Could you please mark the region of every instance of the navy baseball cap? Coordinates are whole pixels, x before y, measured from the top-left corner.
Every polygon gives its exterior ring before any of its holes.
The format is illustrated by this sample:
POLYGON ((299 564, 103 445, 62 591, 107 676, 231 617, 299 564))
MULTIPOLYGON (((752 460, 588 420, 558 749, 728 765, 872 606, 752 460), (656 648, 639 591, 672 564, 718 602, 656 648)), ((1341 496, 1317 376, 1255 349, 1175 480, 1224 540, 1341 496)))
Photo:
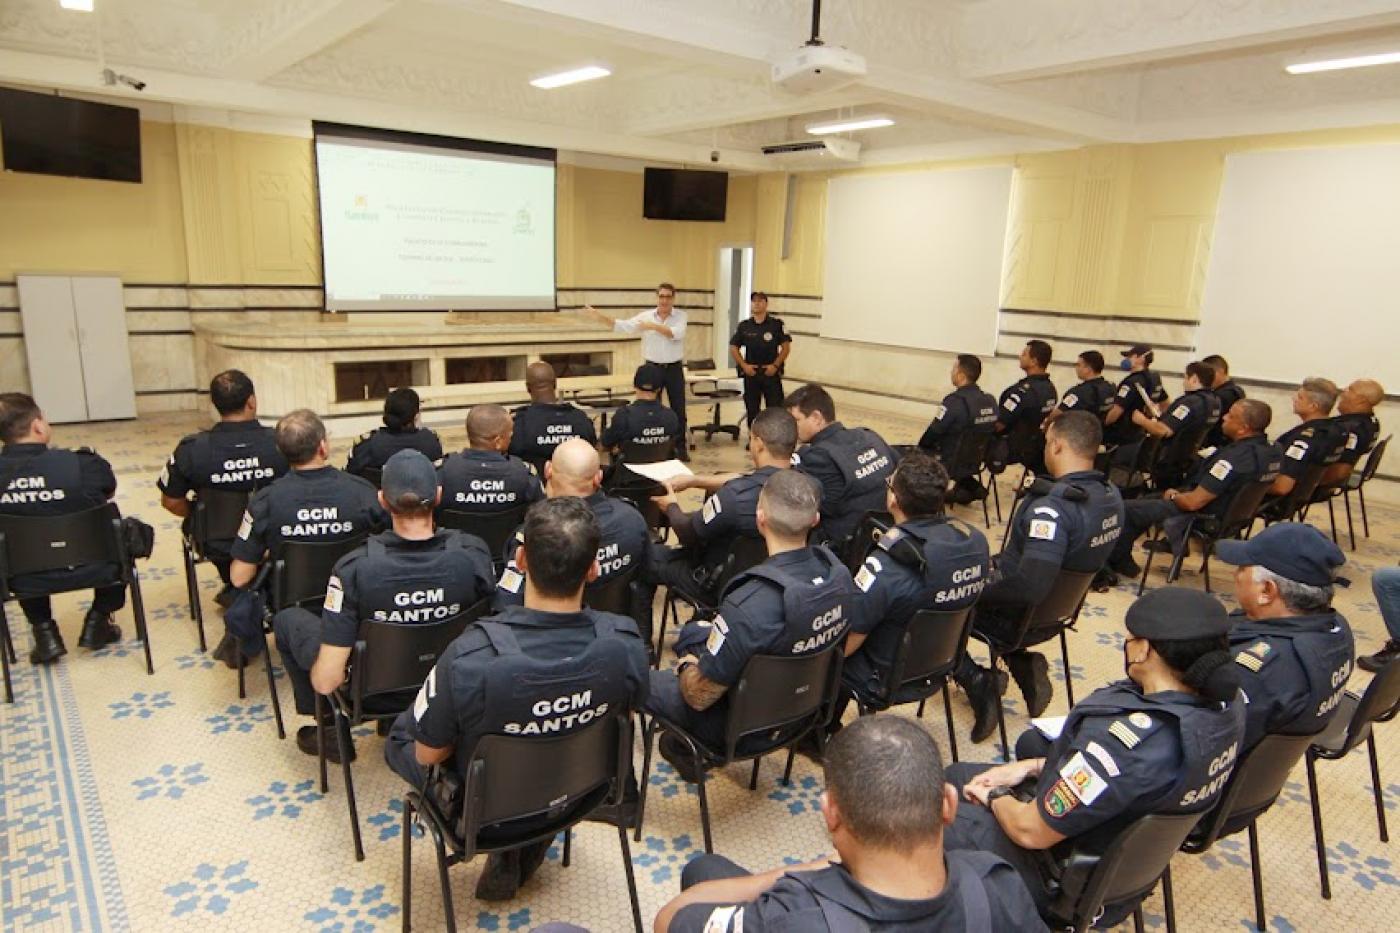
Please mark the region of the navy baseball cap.
POLYGON ((436 471, 431 461, 421 452, 413 449, 403 449, 391 456, 382 469, 381 488, 390 505, 403 506, 405 497, 410 496, 416 499, 420 505, 432 505, 436 499, 438 486, 436 471))
POLYGON ((1153 351, 1150 345, 1137 344, 1128 349, 1121 351, 1121 356, 1125 358, 1136 355, 1144 355, 1153 351))
POLYGON ((1139 598, 1128 608, 1125 619, 1126 629, 1135 637, 1166 641, 1179 641, 1220 636, 1230 632, 1232 622, 1224 605, 1214 597, 1201 591, 1184 587, 1169 586, 1154 590, 1139 598))
POLYGON ((1239 566, 1261 566, 1280 576, 1301 584, 1320 587, 1347 582, 1336 578, 1336 570, 1345 563, 1345 556, 1337 545, 1312 525, 1294 522, 1281 522, 1271 525, 1247 540, 1221 540, 1215 546, 1216 557, 1229 564, 1239 566))
POLYGON ((664 373, 661 367, 650 363, 645 363, 636 370, 634 378, 634 387, 646 391, 659 391, 664 385, 664 373))

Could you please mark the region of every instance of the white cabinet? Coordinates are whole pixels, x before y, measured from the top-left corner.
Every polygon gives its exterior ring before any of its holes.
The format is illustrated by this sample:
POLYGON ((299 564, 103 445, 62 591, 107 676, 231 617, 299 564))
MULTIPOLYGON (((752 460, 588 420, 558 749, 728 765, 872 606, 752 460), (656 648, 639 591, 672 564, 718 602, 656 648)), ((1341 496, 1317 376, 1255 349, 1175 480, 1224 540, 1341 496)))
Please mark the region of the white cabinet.
POLYGON ((110 276, 19 275, 17 281, 32 394, 50 422, 61 423, 132 418, 136 415, 134 386, 120 279, 110 276))

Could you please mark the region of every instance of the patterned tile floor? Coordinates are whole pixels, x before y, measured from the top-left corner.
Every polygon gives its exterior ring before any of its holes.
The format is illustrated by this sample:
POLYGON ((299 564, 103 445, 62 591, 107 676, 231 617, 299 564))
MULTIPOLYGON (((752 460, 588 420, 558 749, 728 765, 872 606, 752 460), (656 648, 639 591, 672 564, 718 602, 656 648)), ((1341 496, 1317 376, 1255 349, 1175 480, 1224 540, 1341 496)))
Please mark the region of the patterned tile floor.
MULTIPOLYGON (((28 628, 11 612, 20 661, 15 671, 16 704, 0 708, 0 930, 301 930, 354 933, 397 928, 401 921, 401 785, 382 763, 381 741, 365 731, 355 769, 367 854, 364 864, 354 862, 338 771, 326 796, 317 792, 314 761, 275 737, 262 673, 254 668, 247 700, 238 700, 233 674, 199 652, 185 600, 176 520, 159 510, 153 479, 177 437, 203 423, 201 415, 146 417, 135 423, 61 427, 59 443, 94 446, 114 463, 120 479, 119 505, 157 525, 157 553, 141 567, 157 672, 148 678, 132 639, 93 654, 75 648, 85 597, 61 596, 55 605, 73 653, 56 666, 37 670, 26 663, 28 628)), ((1378 841, 1364 753, 1320 767, 1335 892, 1331 903, 1319 899, 1303 769, 1260 825, 1270 930, 1391 929, 1400 901, 1400 873, 1393 848, 1378 841)), ((453 870, 459 921, 465 930, 526 930, 550 920, 571 920, 599 933, 631 928, 614 834, 597 826, 579 830, 573 866, 563 871, 557 851, 516 901, 498 906, 468 902, 480 862, 453 870)), ((717 850, 759 869, 830 851, 816 810, 821 774, 800 757, 791 788, 779 785, 780 760, 765 761, 757 792, 746 790, 746 768, 714 775, 711 795, 717 850)), ((680 870, 701 848, 696 795, 663 764, 651 778, 653 795, 643 839, 632 851, 647 920, 677 888, 680 870)), ((1228 839, 1205 857, 1178 856, 1174 869, 1182 930, 1241 929, 1253 916, 1245 842, 1228 839)), ((1347 567, 1355 585, 1338 596, 1364 653, 1377 649, 1384 633, 1368 584, 1370 570, 1400 559, 1400 510, 1374 504, 1371 532, 1347 567)), ((1091 597, 1072 643, 1072 674, 1081 693, 1119 674, 1120 619, 1131 598, 1125 589, 1091 597)), ((430 845, 415 846, 415 926, 434 930, 442 924, 430 845)), ((1379 730, 1389 817, 1400 823, 1400 735, 1394 725, 1379 730)), ((697 469, 741 467, 743 448, 724 438, 700 446, 697 469)), ((847 421, 872 425, 893 441, 909 441, 920 427, 914 421, 852 411, 847 421)), ((996 749, 965 741, 971 720, 964 701, 954 697, 964 756, 989 759, 996 749)), ((206 615, 216 628, 213 573, 206 567, 200 575, 206 615)), ((1147 903, 1149 926, 1162 927, 1160 898, 1147 903)), ((934 707, 926 723, 943 740, 942 718, 934 707)), ((1024 710, 1010 702, 1012 728, 1023 725, 1024 710)), ((447 447, 463 443, 461 430, 444 432, 447 447)), ((129 612, 122 612, 124 631, 133 635, 129 612)), ((1064 711, 1061 694, 1050 712, 1064 711)))

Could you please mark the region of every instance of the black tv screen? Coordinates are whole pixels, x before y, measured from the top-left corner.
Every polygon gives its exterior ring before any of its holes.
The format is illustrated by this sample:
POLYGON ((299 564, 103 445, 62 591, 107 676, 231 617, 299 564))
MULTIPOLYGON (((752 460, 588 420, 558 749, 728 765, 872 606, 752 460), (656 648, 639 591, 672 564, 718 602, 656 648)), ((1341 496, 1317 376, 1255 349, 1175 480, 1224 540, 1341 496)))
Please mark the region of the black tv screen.
POLYGON ((728 176, 726 172, 646 168, 644 184, 644 217, 648 219, 720 222, 725 221, 728 176))
POLYGON ((0 88, 0 139, 5 170, 139 183, 142 179, 139 109, 103 104, 46 94, 26 92, 0 88))

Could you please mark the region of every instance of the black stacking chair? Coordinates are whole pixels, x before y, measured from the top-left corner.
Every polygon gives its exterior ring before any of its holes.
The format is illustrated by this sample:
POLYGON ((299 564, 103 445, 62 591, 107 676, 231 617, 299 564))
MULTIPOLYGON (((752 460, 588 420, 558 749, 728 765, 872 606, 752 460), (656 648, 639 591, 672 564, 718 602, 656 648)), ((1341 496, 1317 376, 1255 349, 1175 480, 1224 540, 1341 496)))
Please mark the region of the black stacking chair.
POLYGON ((658 728, 677 736, 689 751, 702 780, 697 784, 705 851, 713 853, 712 837, 705 780, 708 770, 740 761, 754 760, 749 787, 755 789, 762 757, 785 748, 789 751, 783 781, 789 783, 797 744, 810 733, 824 752, 826 726, 833 715, 839 688, 844 639, 838 639, 822 650, 803 656, 780 656, 758 655, 750 658, 736 684, 728 690, 724 748, 712 748, 674 723, 653 714, 644 731, 644 756, 635 840, 641 839, 653 746, 658 728), (745 738, 756 738, 779 730, 792 732, 786 741, 740 752, 739 745, 745 738))
MULTIPOLYGON (((631 710, 623 710, 563 736, 522 736, 488 735, 478 741, 465 768, 461 813, 444 813, 432 791, 440 780, 438 767, 430 773, 428 793, 411 789, 405 797, 403 832, 403 932, 411 930, 412 885, 411 881, 413 824, 417 816, 434 839, 447 930, 457 931, 448 868, 482 854, 504 852, 565 833, 563 867, 570 865, 571 829, 600 807, 620 804, 632 760, 631 710), (528 829, 511 829, 511 821, 531 819, 528 829)), ((617 828, 635 930, 640 933, 643 929, 627 830, 619 824, 617 828)))
MULTIPOLYGON (((731 579, 767 560, 767 543, 762 538, 739 535, 734 538, 725 563, 717 578, 715 591, 721 595, 731 579)), ((678 602, 688 602, 696 614, 712 614, 718 607, 705 605, 698 594, 668 587, 663 605, 663 614, 655 645, 653 666, 658 666, 662 652, 668 622, 673 622, 680 628, 678 602)))
POLYGON ((1369 523, 1364 494, 1364 486, 1372 480, 1377 472, 1391 439, 1389 435, 1375 445, 1368 455, 1360 471, 1356 471, 1348 478, 1343 495, 1350 530, 1352 526, 1350 495, 1353 490, 1358 496, 1363 523, 1363 532, 1365 537, 1369 538, 1369 523))
POLYGON ((492 557, 494 567, 498 574, 505 564, 503 557, 506 547, 517 529, 521 527, 528 505, 521 504, 510 508, 487 512, 471 512, 443 509, 437 513, 437 522, 441 527, 463 531, 474 535, 483 541, 492 557))
POLYGON ((625 499, 637 507, 647 521, 648 527, 655 531, 664 532, 668 525, 661 509, 652 501, 650 497, 665 494, 665 486, 627 468, 628 463, 644 464, 661 462, 674 459, 676 440, 669 440, 659 445, 646 445, 628 441, 621 445, 618 456, 614 459, 603 482, 603 491, 613 497, 625 499))
POLYGON ((1360 698, 1350 691, 1345 693, 1327 729, 1313 739, 1305 754, 1322 897, 1331 899, 1331 892, 1315 766, 1316 760, 1340 760, 1365 741, 1368 750, 1379 837, 1382 842, 1389 842, 1384 803, 1384 790, 1381 782, 1375 743, 1374 724, 1393 720, 1400 710, 1400 663, 1392 662, 1375 675, 1360 698))
POLYGON ((447 619, 432 624, 410 624, 368 621, 362 623, 350 658, 347 682, 328 697, 316 695, 318 758, 321 793, 328 791, 324 707, 329 700, 334 714, 336 739, 340 756, 356 859, 363 862, 364 856, 350 761, 349 730, 366 722, 389 722, 410 706, 441 653, 468 625, 490 612, 489 597, 447 619))
POLYGON ((583 604, 587 608, 629 617, 635 621, 644 639, 649 642, 653 626, 652 618, 653 606, 642 598, 643 588, 639 578, 639 566, 634 564, 625 571, 606 581, 598 581, 586 587, 583 594, 583 604))
MULTIPOLYGON (((1167 575, 1166 584, 1170 585, 1178 579, 1192 538, 1202 542, 1203 556, 1200 572, 1203 576, 1205 591, 1212 593, 1209 572, 1209 561, 1218 540, 1245 537, 1257 517, 1272 480, 1252 481, 1236 490, 1224 514, 1219 519, 1193 512, 1187 522, 1181 554, 1174 554, 1167 575)), ((1157 551, 1149 548, 1136 595, 1142 596, 1157 551)), ((1163 540, 1165 536, 1159 529, 1152 540, 1163 540)))
MULTIPOLYGON (((1199 814, 1159 813, 1139 818, 1111 836, 1091 832, 1075 839, 1067 856, 1058 862, 1051 888, 1052 897, 1047 912, 1055 921, 1054 928, 1083 933, 1095 926, 1100 910, 1106 905, 1144 899, 1161 880, 1163 884, 1167 933, 1176 933, 1175 913, 1170 884, 1170 861, 1199 819, 1199 814)), ((1133 911, 1135 933, 1142 933, 1144 926, 1140 903, 1133 911)))
POLYGON ((845 555, 847 568, 853 575, 859 571, 864 561, 874 547, 877 540, 896 524, 891 513, 883 511, 867 511, 857 525, 847 542, 845 555))
POLYGON ((198 564, 205 562, 209 541, 232 541, 236 536, 250 496, 250 492, 242 492, 209 488, 200 492, 191 503, 189 530, 182 535, 184 566, 191 616, 197 626, 200 652, 206 651, 207 643, 196 569, 198 564))
MULTIPOLYGON (((0 647, 6 702, 14 703, 10 667, 17 660, 8 624, 7 607, 10 600, 29 595, 14 589, 15 578, 23 575, 99 563, 114 563, 120 568, 120 582, 129 589, 137 637, 142 641, 147 674, 153 674, 151 651, 138 572, 126 546, 120 512, 115 504, 108 502, 83 511, 57 516, 30 516, 0 515, 0 632, 4 639, 0 647)), ((91 589, 90 583, 70 589, 91 589)))
MULTIPOLYGON (((282 541, 278 544, 264 572, 253 586, 266 585, 269 596, 268 613, 264 620, 264 633, 270 632, 275 612, 298 605, 317 612, 324 599, 328 582, 335 564, 341 557, 360 545, 366 536, 362 534, 331 542, 282 541)), ((285 730, 274 675, 272 647, 264 650, 266 676, 279 739, 285 739, 285 730)), ((246 662, 240 647, 237 653, 239 697, 246 697, 244 669, 246 662)))
POLYGON ((1293 489, 1285 495, 1265 501, 1259 510, 1258 517, 1264 520, 1266 526, 1275 522, 1281 522, 1301 520, 1300 516, 1310 502, 1328 465, 1321 462, 1306 465, 1302 474, 1295 482, 1293 489))
POLYGON ((852 691, 860 715, 867 715, 907 703, 918 701, 917 717, 922 718, 926 701, 941 688, 952 760, 956 763, 959 759, 948 681, 965 651, 970 629, 972 608, 953 611, 919 610, 908 621, 883 691, 880 695, 866 694, 858 690, 852 691))
MULTIPOLYGON (((710 422, 689 426, 690 433, 698 431, 704 432, 707 443, 717 433, 730 434, 737 443, 741 430, 739 424, 725 424, 722 420, 722 404, 743 396, 740 390, 720 388, 718 379, 699 379, 690 384, 690 391, 695 396, 712 402, 712 416, 710 422), (709 382, 711 388, 703 389, 699 387, 709 382)), ((686 362, 685 369, 707 371, 716 370, 716 365, 713 359, 686 362)))
POLYGON ((1257 827, 1257 820, 1276 800, 1291 772, 1303 755, 1314 737, 1306 735, 1271 735, 1264 737, 1253 749, 1241 756, 1218 804, 1203 817, 1181 847, 1181 851, 1191 854, 1202 854, 1224 835, 1246 828, 1251 865, 1257 930, 1265 931, 1265 915, 1257 827))
MULTIPOLYGON (((995 433, 988 431, 966 431, 959 436, 957 444, 948 461, 944 465, 950 478, 956 480, 963 478, 981 478, 986 467, 986 459, 988 450, 995 437, 995 433)), ((991 484, 980 500, 984 515, 984 524, 990 529, 990 515, 987 503, 994 487, 994 478, 990 478, 991 484)), ((999 501, 998 514, 1000 520, 999 501)))
MULTIPOLYGON (((991 666, 994 671, 999 658, 1021 647, 1028 633, 1034 629, 1054 625, 1058 626, 1068 707, 1074 704, 1066 631, 1073 628, 1096 573, 1062 570, 1050 591, 1040 603, 1026 606, 1015 643, 1002 644, 978 632, 975 626, 975 615, 970 635, 988 646, 991 666)), ((1003 749, 1003 760, 1010 761, 1010 749, 1005 724, 1003 706, 998 696, 998 726, 1003 749)))
POLYGON ((378 489, 382 486, 382 467, 364 467, 359 471, 358 475, 372 484, 378 489))

